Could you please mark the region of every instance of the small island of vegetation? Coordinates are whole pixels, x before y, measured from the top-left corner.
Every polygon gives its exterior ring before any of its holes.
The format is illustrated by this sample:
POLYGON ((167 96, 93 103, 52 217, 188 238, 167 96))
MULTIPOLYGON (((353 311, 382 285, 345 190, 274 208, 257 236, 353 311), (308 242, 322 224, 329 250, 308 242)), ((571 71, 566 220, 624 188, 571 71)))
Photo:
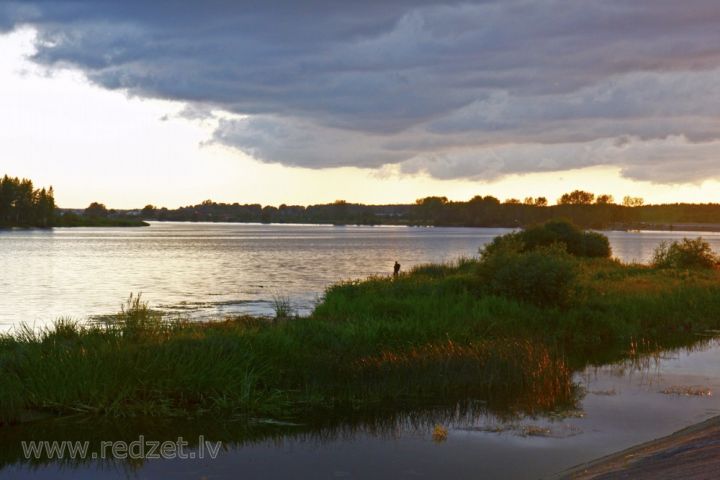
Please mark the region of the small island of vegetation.
POLYGON ((576 403, 579 393, 572 380, 572 372, 587 365, 612 361, 695 342, 700 334, 720 327, 720 276, 715 255, 701 238, 666 244, 657 250, 652 265, 625 264, 613 259, 606 236, 582 230, 565 221, 554 221, 496 238, 476 258, 461 259, 451 264, 419 266, 396 277, 378 277, 332 285, 309 317, 296 316, 286 301, 278 300, 275 318, 236 317, 212 322, 168 321, 134 296, 121 312, 102 322, 84 325, 64 319, 42 332, 28 327, 0 337, 0 418, 7 423, 22 421, 30 412, 63 415, 79 413, 106 416, 180 416, 214 414, 252 418, 295 419, 318 415, 345 415, 412 408, 472 400, 481 401, 488 409, 533 412, 550 411, 576 403))
POLYGON ((55 203, 53 187, 36 189, 31 180, 12 177, 5 175, 0 181, 0 228, 20 227, 25 228, 76 227, 80 226, 97 227, 111 226, 115 227, 145 226, 149 225, 137 217, 133 217, 107 209, 103 204, 94 202, 83 211, 79 212, 66 211, 60 212, 55 203))

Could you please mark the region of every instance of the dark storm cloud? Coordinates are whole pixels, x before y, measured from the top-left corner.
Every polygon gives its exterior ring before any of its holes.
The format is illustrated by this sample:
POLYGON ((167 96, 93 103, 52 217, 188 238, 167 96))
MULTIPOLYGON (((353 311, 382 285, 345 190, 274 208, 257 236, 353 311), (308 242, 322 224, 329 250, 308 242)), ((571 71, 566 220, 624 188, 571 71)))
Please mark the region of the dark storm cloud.
POLYGON ((720 8, 715 0, 585 0, 512 0, 477 2, 366 1, 206 2, 99 0, 6 2, 0 6, 0 29, 28 23, 40 32, 35 60, 46 65, 69 65, 83 70, 92 81, 110 89, 125 89, 136 95, 180 100, 197 104, 188 111, 222 110, 251 117, 220 122, 214 141, 244 150, 261 160, 308 167, 400 165, 405 172, 423 171, 442 178, 491 178, 506 174, 566 169, 592 165, 618 165, 628 177, 661 182, 685 182, 720 176, 714 140, 718 137, 720 102, 720 8), (627 139, 640 160, 630 160, 616 139, 627 139))

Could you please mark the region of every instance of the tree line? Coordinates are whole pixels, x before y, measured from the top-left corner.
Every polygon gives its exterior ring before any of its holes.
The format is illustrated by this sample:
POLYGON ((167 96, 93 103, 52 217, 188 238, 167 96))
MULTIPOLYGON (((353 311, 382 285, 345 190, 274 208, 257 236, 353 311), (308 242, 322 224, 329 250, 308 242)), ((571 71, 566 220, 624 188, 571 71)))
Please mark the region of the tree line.
POLYGON ((720 224, 720 203, 645 205, 641 197, 626 196, 619 203, 610 195, 577 190, 562 195, 554 205, 550 205, 546 197, 528 197, 522 200, 512 198, 502 201, 495 197, 478 195, 467 201, 451 201, 445 196, 431 196, 418 199, 414 204, 365 205, 338 200, 332 203, 306 206, 297 205, 263 206, 259 204, 219 203, 207 200, 199 204, 175 209, 159 208, 149 204, 139 212, 113 210, 98 202, 93 202, 82 212, 56 209, 53 188, 35 188, 32 181, 5 175, 0 181, 0 227, 105 226, 134 226, 145 225, 141 220, 278 223, 343 224, 377 225, 381 224, 486 227, 524 227, 545 222, 555 218, 566 218, 581 227, 598 229, 659 228, 674 224, 714 224, 716 229, 720 224))
POLYGON ((72 211, 63 211, 56 207, 53 187, 45 188, 35 188, 31 180, 4 175, 0 180, 0 228, 21 227, 27 228, 31 227, 47 228, 57 226, 67 227, 84 226, 141 226, 148 225, 136 216, 132 217, 124 213, 113 210, 108 210, 104 205, 94 201, 83 211, 78 214, 72 211))
POLYGON ((442 196, 432 196, 419 199, 413 204, 377 205, 356 204, 340 200, 327 204, 305 206, 297 205, 263 206, 259 204, 219 203, 207 200, 200 204, 173 209, 160 208, 148 204, 142 211, 141 217, 148 220, 175 221, 246 222, 268 223, 355 224, 373 225, 384 224, 480 227, 523 227, 540 223, 555 218, 566 218, 582 228, 650 228, 654 225, 682 223, 720 224, 720 204, 681 204, 645 205, 642 197, 626 196, 618 204, 612 195, 604 194, 597 195, 583 190, 575 190, 561 196, 555 205, 550 205, 546 197, 528 197, 522 200, 513 198, 502 201, 492 196, 476 196, 467 201, 451 201, 442 196))
POLYGON ((50 227, 54 225, 56 207, 54 197, 53 187, 36 189, 30 179, 12 177, 5 175, 0 181, 0 227, 50 227))

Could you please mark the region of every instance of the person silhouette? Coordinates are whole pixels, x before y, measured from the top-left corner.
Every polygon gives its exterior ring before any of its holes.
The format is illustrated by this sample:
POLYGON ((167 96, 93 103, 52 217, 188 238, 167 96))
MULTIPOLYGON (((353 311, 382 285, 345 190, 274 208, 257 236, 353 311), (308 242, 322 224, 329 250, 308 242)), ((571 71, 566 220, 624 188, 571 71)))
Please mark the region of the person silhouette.
POLYGON ((398 276, 401 266, 396 260, 393 269, 393 276, 398 276))

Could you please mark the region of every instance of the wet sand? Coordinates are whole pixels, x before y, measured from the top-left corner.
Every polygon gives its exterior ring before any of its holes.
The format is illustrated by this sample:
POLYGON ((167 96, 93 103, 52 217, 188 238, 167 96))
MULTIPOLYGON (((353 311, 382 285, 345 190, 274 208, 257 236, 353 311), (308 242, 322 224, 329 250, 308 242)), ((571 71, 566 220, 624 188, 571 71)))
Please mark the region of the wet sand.
POLYGON ((561 474, 556 478, 581 480, 620 479, 691 479, 696 480, 718 478, 720 474, 720 415, 676 432, 666 437, 654 440, 573 468, 561 474))

